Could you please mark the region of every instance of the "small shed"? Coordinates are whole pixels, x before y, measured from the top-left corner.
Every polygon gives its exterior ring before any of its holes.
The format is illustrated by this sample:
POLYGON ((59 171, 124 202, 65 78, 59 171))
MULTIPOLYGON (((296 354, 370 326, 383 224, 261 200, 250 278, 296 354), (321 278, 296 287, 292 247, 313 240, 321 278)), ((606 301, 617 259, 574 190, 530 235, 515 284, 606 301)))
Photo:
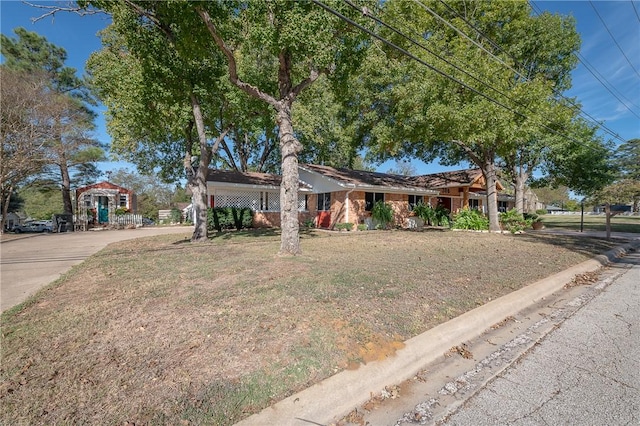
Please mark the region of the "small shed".
POLYGON ((77 210, 76 211, 79 216, 86 215, 90 224, 105 224, 109 223, 109 217, 118 211, 137 214, 137 200, 136 195, 133 191, 107 181, 94 184, 79 188, 76 191, 77 210))

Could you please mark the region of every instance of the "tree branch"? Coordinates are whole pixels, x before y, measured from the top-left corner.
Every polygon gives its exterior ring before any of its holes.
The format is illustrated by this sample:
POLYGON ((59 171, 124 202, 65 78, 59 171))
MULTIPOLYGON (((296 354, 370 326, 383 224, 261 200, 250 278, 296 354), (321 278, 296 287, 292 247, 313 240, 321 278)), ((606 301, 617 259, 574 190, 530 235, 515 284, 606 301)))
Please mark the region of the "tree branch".
POLYGON ((49 11, 38 17, 30 19, 34 23, 50 16, 54 18, 58 12, 64 12, 75 13, 80 16, 93 15, 102 13, 108 15, 108 13, 103 10, 99 9, 87 9, 84 7, 77 6, 73 7, 62 7, 60 6, 36 4, 23 0, 22 3, 35 8, 49 10, 49 11))
POLYGON ((237 64, 232 49, 227 45, 219 34, 209 14, 200 7, 196 7, 196 11, 203 21, 216 44, 227 58, 228 62, 229 77, 231 82, 246 93, 253 97, 260 99, 277 109, 278 107, 278 101, 271 96, 263 92, 258 88, 243 81, 239 77, 237 71, 237 64))

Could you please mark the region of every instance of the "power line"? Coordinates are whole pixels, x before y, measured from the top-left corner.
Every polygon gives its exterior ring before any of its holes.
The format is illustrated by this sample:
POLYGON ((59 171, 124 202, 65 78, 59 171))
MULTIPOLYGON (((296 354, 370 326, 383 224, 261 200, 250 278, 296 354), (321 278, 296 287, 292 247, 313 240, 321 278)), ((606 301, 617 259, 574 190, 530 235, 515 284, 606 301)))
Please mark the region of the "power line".
MULTIPOLYGON (((596 125, 615 138, 625 142, 619 135, 600 122, 592 116, 583 110, 581 106, 576 103, 571 99, 566 97, 556 89, 552 89, 554 93, 557 96, 561 97, 575 108, 577 108, 579 113, 586 117, 596 125)), ((481 31, 464 17, 459 14, 456 10, 451 7, 443 0, 439 0, 443 5, 466 23, 471 28, 475 31, 482 37, 488 41, 492 46, 513 59, 514 63, 518 63, 517 59, 503 49, 502 47, 481 31)), ((507 64, 501 59, 490 52, 483 48, 485 52, 489 53, 490 56, 506 66, 515 73, 517 77, 530 81, 530 79, 522 73, 507 64)), ((626 108, 633 114, 640 118, 637 114, 628 107, 626 103, 622 101, 618 98, 622 104, 626 108)), ((472 39, 465 34, 465 38, 470 40, 472 39)), ((439 19, 443 20, 445 19, 436 14, 439 19)), ((457 30, 460 34, 464 34, 461 30, 457 30)), ((479 46, 482 48, 478 43, 474 42, 473 43, 479 46)), ((429 12, 431 10, 423 5, 429 12)), ((415 1, 421 4, 418 0, 413 0, 415 1)), ((451 23, 449 27, 454 27, 451 23)), ((628 101, 631 104, 635 106, 632 102, 628 101)))
POLYGON ((630 2, 634 10, 636 16, 639 22, 640 22, 640 15, 637 10, 635 4, 633 0, 630 0, 630 2))
MULTIPOLYGON (((367 13, 364 15, 412 43, 414 45, 429 53, 475 81, 492 90, 503 96, 512 102, 517 103, 506 94, 488 83, 485 82, 478 77, 470 73, 464 69, 448 60, 432 50, 403 33, 394 27, 388 24, 376 17, 371 13, 367 13)), ((349 0, 344 0, 347 4, 356 10, 361 12, 360 8, 349 0)))
POLYGON ((400 52, 435 72, 443 77, 455 82, 475 93, 496 104, 525 118, 527 117, 514 110, 495 99, 481 92, 458 79, 449 75, 419 58, 406 50, 398 46, 392 42, 377 34, 354 21, 337 11, 317 0, 310 0, 327 11, 344 20, 357 28, 400 52))
MULTIPOLYGON (((523 118, 528 119, 529 117, 511 108, 457 79, 447 74, 431 65, 390 41, 368 29, 349 18, 332 8, 324 4, 318 0, 310 0, 315 4, 373 37, 393 48, 412 59, 423 65, 442 76, 468 89, 482 97, 523 118)), ((542 127, 559 136, 563 137, 579 144, 584 144, 568 135, 560 133, 543 123, 540 123, 542 127)), ((364 15, 368 15, 368 11, 361 11, 364 15)))
POLYGON ((611 32, 603 19, 600 14, 591 0, 589 0, 589 3, 598 17, 616 45, 624 57, 631 67, 640 78, 640 74, 638 71, 633 65, 627 56, 624 52, 619 44, 611 32))
MULTIPOLYGON (((578 52, 576 55, 585 68, 592 74, 595 79, 599 81, 602 86, 613 96, 621 103, 633 114, 640 119, 640 116, 628 107, 623 100, 619 97, 610 89, 617 90, 614 86, 612 86, 593 65, 588 62, 585 57, 578 52), (608 87, 607 84, 611 86, 611 89, 608 87)), ((638 108, 633 102, 626 99, 626 96, 625 99, 626 101, 638 108)), ((620 96, 624 97, 623 95, 620 96)))

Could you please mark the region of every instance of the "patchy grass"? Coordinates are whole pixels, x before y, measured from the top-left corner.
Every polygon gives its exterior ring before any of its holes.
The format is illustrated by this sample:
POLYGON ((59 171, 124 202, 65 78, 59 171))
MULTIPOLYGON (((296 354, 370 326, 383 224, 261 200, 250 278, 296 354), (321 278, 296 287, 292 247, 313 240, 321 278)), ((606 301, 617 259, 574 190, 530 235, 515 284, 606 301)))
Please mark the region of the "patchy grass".
POLYGON ((375 231, 344 233, 307 232, 302 235, 303 256, 278 257, 279 235, 273 231, 224 233, 204 244, 191 244, 182 236, 169 235, 116 243, 85 261, 27 303, 2 314, 1 424, 12 424, 231 424, 285 397, 339 371, 392 355, 407 339, 478 306, 613 247, 613 243, 604 240, 544 235, 504 235, 458 232, 375 231))
MULTIPOLYGON (((545 226, 551 228, 558 228, 569 229, 579 231, 581 222, 581 214, 551 215, 542 215, 542 219, 545 226)), ((640 233, 640 216, 617 215, 611 218, 611 228, 613 232, 636 233, 640 233)), ((593 231, 606 231, 606 220, 605 215, 594 215, 584 214, 584 230, 593 231)))

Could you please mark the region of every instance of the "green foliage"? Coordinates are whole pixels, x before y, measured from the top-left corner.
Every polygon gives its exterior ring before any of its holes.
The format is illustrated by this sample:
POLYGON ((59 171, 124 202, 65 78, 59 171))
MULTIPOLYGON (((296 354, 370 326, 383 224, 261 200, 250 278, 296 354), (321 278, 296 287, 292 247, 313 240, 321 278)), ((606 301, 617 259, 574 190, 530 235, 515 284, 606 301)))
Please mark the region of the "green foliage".
POLYGON ((415 215, 424 220, 426 225, 435 226, 446 226, 450 224, 450 211, 441 205, 437 205, 435 208, 428 205, 422 203, 418 203, 413 209, 415 215))
POLYGON ((179 209, 175 208, 172 208, 170 212, 170 219, 172 223, 180 223, 182 220, 182 213, 179 209))
POLYGON ((358 224, 357 229, 359 231, 364 231, 368 230, 368 228, 366 224, 358 224))
POLYGON ((393 209, 391 205, 383 202, 384 201, 377 201, 374 205, 371 211, 371 215, 374 220, 380 225, 385 228, 391 223, 393 222, 393 209))
POLYGON ((450 226, 450 211, 442 205, 437 205, 434 210, 434 226, 450 226))
POLYGON ((353 228, 354 224, 352 223, 340 223, 336 224, 336 230, 342 230, 351 231, 353 228))
MULTIPOLYGON (((126 214, 130 212, 126 207, 118 207, 114 210, 114 214, 118 216, 120 216, 126 214)), ((171 213, 172 220, 174 219, 173 210, 171 213)), ((178 222, 180 221, 180 217, 178 217, 178 222)))
POLYGON ((418 203, 413 209, 414 214, 418 217, 424 220, 425 224, 429 225, 433 225, 435 222, 435 210, 430 206, 423 203, 418 203))
POLYGON ((53 214, 61 213, 63 210, 62 198, 60 192, 57 190, 46 188, 29 188, 19 192, 20 196, 24 199, 24 211, 27 215, 29 217, 40 220, 50 220, 53 214))
POLYGON ((525 219, 522 214, 518 213, 516 209, 512 209, 508 211, 500 214, 500 222, 503 229, 507 230, 512 233, 520 232, 531 226, 532 220, 530 219, 525 219))
POLYGON ((315 227, 314 219, 308 218, 302 222, 303 227, 310 229, 315 227))
POLYGON ((489 230, 489 222, 487 217, 477 210, 463 209, 457 213, 454 217, 452 228, 456 229, 471 230, 489 230))
POLYGON ((545 209, 539 209, 535 211, 536 214, 540 216, 547 214, 547 210, 545 209))
POLYGON ((207 213, 207 224, 210 231, 216 230, 220 232, 224 229, 235 229, 239 230, 245 228, 251 228, 253 224, 253 212, 248 208, 222 207, 216 208, 208 208, 207 213))

